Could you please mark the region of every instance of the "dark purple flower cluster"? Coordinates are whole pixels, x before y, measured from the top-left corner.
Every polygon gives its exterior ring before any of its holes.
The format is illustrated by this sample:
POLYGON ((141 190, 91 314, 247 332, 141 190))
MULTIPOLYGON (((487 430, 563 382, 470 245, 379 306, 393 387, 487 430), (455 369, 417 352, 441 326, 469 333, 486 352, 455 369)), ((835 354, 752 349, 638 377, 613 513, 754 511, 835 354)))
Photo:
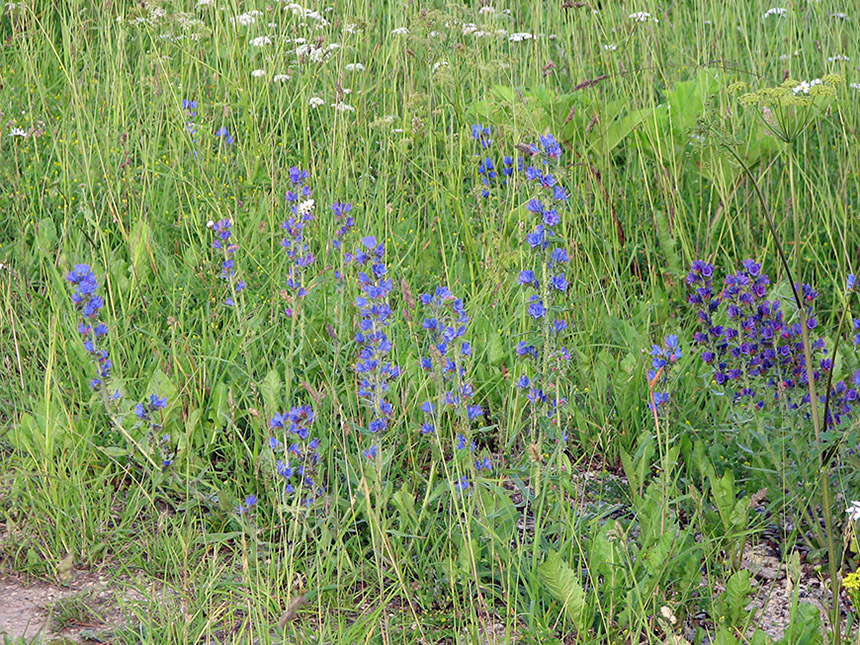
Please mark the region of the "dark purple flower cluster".
POLYGON ((107 350, 102 348, 101 344, 108 332, 107 326, 99 320, 99 314, 104 305, 102 298, 97 294, 98 286, 97 279, 87 264, 77 264, 70 273, 66 276, 66 280, 76 287, 72 295, 72 300, 80 316, 78 331, 81 335, 84 348, 98 366, 97 376, 90 381, 90 387, 94 390, 99 390, 103 384, 104 380, 111 376, 112 363, 107 350))
POLYGON ((427 417, 421 428, 422 435, 433 433, 442 408, 460 409, 469 423, 483 413, 481 406, 467 403, 474 396, 474 388, 467 378, 465 362, 472 354, 472 348, 469 342, 462 340, 469 320, 461 299, 455 297, 447 286, 438 286, 433 294, 422 294, 419 299, 426 309, 426 316, 421 326, 428 332, 431 344, 431 357, 420 356, 421 367, 428 373, 438 378, 443 388, 436 402, 426 401, 421 408, 427 417))
POLYGON ((498 185, 503 186, 507 184, 508 178, 514 173, 514 162, 511 156, 504 156, 500 169, 486 151, 492 146, 492 127, 485 127, 480 124, 473 124, 471 131, 472 137, 481 147, 480 159, 478 165, 478 171, 481 176, 481 181, 483 185, 481 196, 485 198, 490 196, 492 188, 498 185))
POLYGON ((289 205, 291 215, 282 223, 281 228, 286 232, 281 244, 291 261, 287 282, 290 305, 286 310, 287 316, 292 317, 299 303, 307 294, 305 272, 315 259, 305 239, 305 226, 314 219, 313 212, 316 202, 311 198, 312 189, 304 182, 311 174, 296 167, 291 167, 288 172, 292 186, 286 195, 286 201, 289 205))
POLYGON ((233 256, 238 247, 231 239, 233 230, 233 222, 227 218, 210 224, 216 236, 212 244, 212 248, 221 252, 222 256, 220 277, 228 283, 230 292, 224 302, 229 306, 235 306, 234 296, 242 291, 246 286, 245 282, 237 279, 235 263, 233 256))
MULTIPOLYGON (((768 299, 769 277, 761 271, 761 265, 751 260, 744 260, 740 271, 725 278, 723 288, 717 293, 714 288, 714 266, 702 261, 694 262, 686 280, 691 289, 688 302, 695 306, 702 329, 694 334, 694 341, 699 346, 701 359, 713 369, 714 383, 731 390, 736 401, 748 400, 758 409, 764 408, 768 400, 784 400, 790 410, 809 402, 807 370, 800 322, 789 322, 778 299, 768 299)), ((811 286, 802 283, 799 289, 805 308, 807 330, 812 331, 818 326, 812 305, 818 294, 811 286)), ((816 359, 825 349, 824 339, 819 338, 811 342, 811 354, 817 362, 812 374, 815 381, 832 368, 829 359, 816 359)))
MULTIPOLYGON (((367 430, 372 434, 383 432, 387 427, 394 406, 386 397, 392 383, 401 373, 400 368, 391 362, 389 355, 392 350, 392 344, 385 330, 390 324, 393 313, 387 298, 393 287, 392 280, 387 277, 387 269, 384 263, 385 247, 372 236, 362 238, 360 247, 353 252, 345 254, 345 260, 358 266, 357 281, 361 294, 354 300, 361 318, 355 340, 360 347, 355 368, 358 379, 358 396, 367 404, 372 414, 367 430)), ((366 458, 374 458, 379 450, 375 444, 364 452, 366 458)))
MULTIPOLYGON (((650 354, 652 358, 651 368, 648 373, 649 389, 654 387, 659 382, 665 383, 668 377, 668 373, 671 368, 682 356, 678 335, 673 334, 666 337, 662 346, 652 345, 650 354)), ((650 410, 655 406, 659 412, 661 405, 667 403, 669 399, 669 393, 654 390, 648 405, 650 410)))
POLYGON ((300 496, 304 505, 308 507, 326 491, 325 487, 319 479, 318 471, 321 458, 319 451, 319 439, 310 436, 310 429, 315 419, 315 413, 311 405, 303 405, 290 408, 289 412, 276 414, 270 421, 270 428, 279 430, 283 433, 280 437, 272 435, 269 440, 269 446, 276 456, 275 471, 278 477, 284 481, 284 495, 289 496, 295 494, 300 496), (281 453, 283 458, 276 458, 281 453))

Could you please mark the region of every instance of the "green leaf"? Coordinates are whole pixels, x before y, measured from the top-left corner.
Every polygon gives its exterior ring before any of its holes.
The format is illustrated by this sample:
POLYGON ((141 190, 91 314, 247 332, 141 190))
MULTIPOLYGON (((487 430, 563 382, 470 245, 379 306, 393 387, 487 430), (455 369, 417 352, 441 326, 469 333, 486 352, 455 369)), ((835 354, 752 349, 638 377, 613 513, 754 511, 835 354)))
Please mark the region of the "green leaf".
POLYGON ((584 635, 587 631, 586 619, 587 609, 586 597, 581 583, 577 575, 563 560, 557 552, 551 551, 544 562, 538 566, 538 574, 552 596, 563 604, 564 609, 579 633, 584 635))
POLYGON ((133 229, 129 237, 129 242, 131 265, 134 277, 139 283, 147 278, 150 272, 151 267, 150 258, 150 241, 151 233, 147 218, 141 217, 135 224, 133 229))
POLYGON ((743 627, 743 621, 750 616, 746 609, 752 589, 750 581, 750 574, 748 570, 740 570, 733 574, 727 581, 725 590, 721 595, 718 602, 718 610, 728 626, 735 627, 743 627))
POLYGON ((277 370, 271 368, 259 386, 267 415, 271 416, 275 414, 278 408, 280 393, 282 384, 280 374, 277 370))
POLYGON ((500 363, 504 357, 505 352, 503 343, 500 335, 495 331, 490 334, 488 341, 489 355, 489 360, 490 364, 496 365, 500 363))

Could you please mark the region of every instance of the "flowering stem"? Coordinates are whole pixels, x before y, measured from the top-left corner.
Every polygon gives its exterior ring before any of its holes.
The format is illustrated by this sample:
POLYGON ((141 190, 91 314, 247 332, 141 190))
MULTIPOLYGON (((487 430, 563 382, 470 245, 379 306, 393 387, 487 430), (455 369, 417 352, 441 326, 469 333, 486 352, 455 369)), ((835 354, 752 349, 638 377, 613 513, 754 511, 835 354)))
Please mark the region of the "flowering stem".
MULTIPOLYGON (((821 446, 822 436, 813 370, 806 313, 794 278, 765 198, 757 181, 749 167, 731 146, 725 144, 725 148, 735 158, 749 179, 763 210, 780 259, 790 284, 800 319, 804 355, 810 400, 812 421, 818 452, 820 484, 822 492, 822 510, 824 515, 832 602, 830 619, 834 645, 841 645, 841 621, 839 599, 839 586, 836 547, 833 534, 832 503, 827 466, 821 446)), ((791 196, 795 230, 795 256, 798 273, 800 264, 799 231, 799 221, 795 202, 792 167, 793 159, 789 158, 791 196)))

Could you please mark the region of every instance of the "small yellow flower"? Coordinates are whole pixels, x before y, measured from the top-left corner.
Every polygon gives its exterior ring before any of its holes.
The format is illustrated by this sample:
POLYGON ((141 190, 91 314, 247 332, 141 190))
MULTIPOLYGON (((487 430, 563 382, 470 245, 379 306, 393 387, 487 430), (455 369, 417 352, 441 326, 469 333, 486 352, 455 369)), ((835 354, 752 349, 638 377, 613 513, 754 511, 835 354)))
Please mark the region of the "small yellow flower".
POLYGON ((851 591, 860 590, 860 572, 854 572, 845 576, 842 581, 842 586, 846 589, 851 591))

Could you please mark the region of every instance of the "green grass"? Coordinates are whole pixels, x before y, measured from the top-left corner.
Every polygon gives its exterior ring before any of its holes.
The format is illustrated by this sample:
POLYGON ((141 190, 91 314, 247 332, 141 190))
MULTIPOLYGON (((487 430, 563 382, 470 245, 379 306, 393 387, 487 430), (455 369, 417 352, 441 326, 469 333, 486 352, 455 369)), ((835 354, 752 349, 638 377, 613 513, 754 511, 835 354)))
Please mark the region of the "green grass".
MULTIPOLYGON (((734 573, 732 555, 777 523, 785 563, 797 552, 827 572, 817 448, 804 413, 757 414, 730 401, 694 352, 695 311, 686 304, 686 272, 694 259, 711 260, 723 276, 749 257, 762 263, 790 315, 788 284, 752 183, 721 145, 733 145, 760 185, 792 264, 821 292, 815 308, 828 348, 841 336, 834 383, 859 367, 843 312, 846 275, 858 270, 859 99, 857 16, 831 17, 851 7, 828 0, 795 3, 784 17, 763 15, 771 5, 739 0, 563 7, 561 2, 496 3, 492 13, 470 4, 340 1, 303 23, 279 2, 51 2, 0 3, 0 343, 4 377, 0 382, 0 567, 52 580, 69 552, 78 568, 103 569, 139 593, 117 595, 127 618, 117 642, 566 642, 666 642, 671 633, 730 643, 751 625, 740 577, 733 600, 721 592, 734 573), (551 132, 565 151, 554 173, 571 195, 556 231, 570 256, 567 291, 553 300, 571 360, 530 365, 515 355, 518 341, 555 343, 529 316, 519 271, 537 267, 524 239, 535 223, 526 203, 541 192, 518 173, 483 199, 472 123, 492 126, 494 161, 551 132), (343 260, 369 234, 383 242, 391 292, 393 359, 404 371, 392 387, 390 428, 375 437, 356 387, 358 272, 343 260), (436 435, 421 435, 421 404, 446 388, 417 364, 432 353, 418 296, 445 284, 465 303, 472 354, 465 379, 485 413, 471 424, 453 412, 438 419, 436 435), (300 404, 314 405, 324 491, 308 509, 284 494, 268 443, 271 416, 300 404), (778 141, 740 93, 829 74, 840 75, 835 97, 799 109, 811 122, 790 145, 778 141), (89 263, 98 279, 118 407, 88 388, 95 371, 81 343, 67 274, 76 263, 89 263), (289 260, 280 245, 291 166, 308 170, 316 208, 305 239, 316 258, 306 273, 309 290, 293 319, 285 315, 289 260), (648 403, 649 350, 669 334, 680 335, 684 356, 669 376, 670 401, 656 428, 648 403), (516 381, 543 371, 565 403, 551 422, 534 412, 516 381), (167 469, 131 409, 154 393, 168 398, 166 410, 156 413, 173 463, 167 469), (236 268, 247 289, 230 293, 207 221, 232 220, 236 268), (334 201, 352 202, 356 227, 337 250, 334 201), (315 46, 338 43, 319 63, 296 55, 297 37, 315 46), (183 98, 198 101, 194 138, 187 132, 183 98), (460 431, 476 442, 475 454, 454 448, 460 431), (307 601, 279 628, 279 620, 300 595, 307 601), (260 500, 247 515, 235 510, 250 493, 260 500), (255 8, 263 13, 246 27, 237 18, 255 8), (759 513, 745 501, 765 487, 759 513), (473 460, 490 458, 493 471, 475 471, 473 460), (230 145, 214 134, 223 126, 236 140, 230 145), (644 10, 660 22, 629 19, 644 10), (375 441, 379 458, 361 457, 375 441)), ((837 496, 835 533, 843 529, 842 507, 858 494, 854 426, 850 421, 822 439, 840 443, 828 480, 837 496)), ((853 549, 830 553, 845 574, 857 565, 853 549)))

